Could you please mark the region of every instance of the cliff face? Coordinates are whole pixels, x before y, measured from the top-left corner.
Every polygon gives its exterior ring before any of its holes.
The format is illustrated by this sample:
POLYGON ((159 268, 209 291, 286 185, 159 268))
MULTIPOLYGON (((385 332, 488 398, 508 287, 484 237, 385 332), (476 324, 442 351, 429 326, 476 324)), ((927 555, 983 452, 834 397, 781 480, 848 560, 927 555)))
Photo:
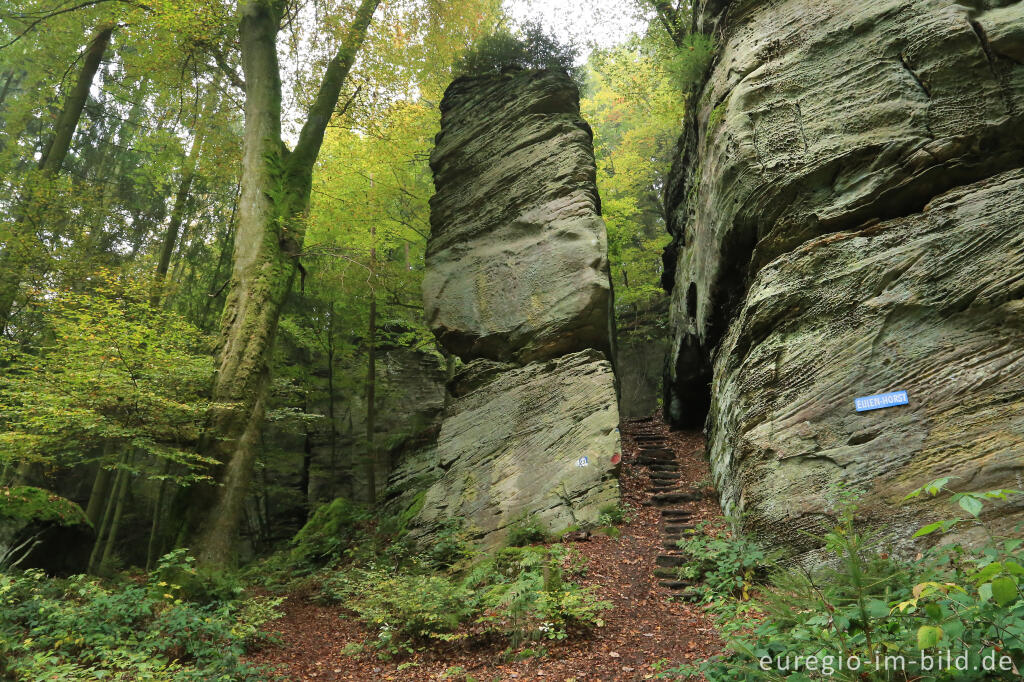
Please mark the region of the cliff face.
MULTIPOLYGON (((673 244, 665 258, 672 289, 673 342, 667 379, 668 415, 677 423, 707 423, 714 478, 728 512, 743 512, 751 529, 798 552, 814 549, 796 530, 818 528, 830 512, 836 483, 864 489, 863 509, 878 524, 949 516, 942 506, 898 506, 904 493, 935 478, 953 475, 956 490, 1020 487, 1024 466, 1024 246, 1020 222, 1024 195, 1024 2, 873 1, 860 3, 799 0, 711 2, 704 8, 703 29, 715 35, 720 49, 695 99, 666 194, 673 244), (857 413, 853 398, 902 388, 909 392, 909 406, 857 413)), ((996 525, 1008 528, 1024 517, 1024 506, 1011 502, 988 511, 996 525)))
POLYGON ((459 79, 450 86, 441 105, 442 129, 431 157, 436 193, 431 200, 431 226, 423 289, 428 322, 443 346, 469 364, 449 382, 449 397, 438 438, 432 477, 412 526, 414 536, 427 537, 446 520, 461 519, 471 535, 486 547, 500 543, 510 524, 529 513, 554 530, 595 521, 602 507, 618 500, 616 472, 620 451, 615 380, 609 360, 613 347, 611 295, 604 224, 600 217, 590 128, 579 116, 578 90, 568 77, 550 72, 523 71, 499 76, 459 79))

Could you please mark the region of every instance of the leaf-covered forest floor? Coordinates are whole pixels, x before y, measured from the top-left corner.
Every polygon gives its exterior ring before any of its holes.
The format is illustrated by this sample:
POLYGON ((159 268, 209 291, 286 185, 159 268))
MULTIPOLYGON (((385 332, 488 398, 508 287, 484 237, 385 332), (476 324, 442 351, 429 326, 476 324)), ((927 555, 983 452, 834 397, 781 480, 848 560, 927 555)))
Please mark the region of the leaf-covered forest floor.
MULTIPOLYGON (((623 468, 620 480, 624 500, 634 510, 617 539, 600 533, 571 545, 587 558, 587 572, 582 584, 597 586, 599 596, 614 606, 603 614, 605 625, 586 634, 573 634, 562 642, 526 643, 535 649, 546 646, 546 654, 512 662, 503 661, 504 642, 492 646, 444 643, 402 659, 381 662, 370 653, 346 655, 343 649, 373 636, 341 606, 319 605, 298 594, 289 596, 283 606, 286 615, 266 628, 277 633, 281 644, 268 646, 250 655, 248 661, 274 667, 287 680, 378 680, 419 681, 440 679, 489 681, 521 679, 587 682, 654 679, 659 668, 707 658, 722 648, 709 616, 699 606, 673 598, 670 591, 659 586, 654 573, 656 555, 663 553, 659 508, 645 505, 651 497, 647 469, 633 464, 638 450, 634 435, 639 430, 663 434, 679 460, 683 486, 705 482, 709 471, 703 455, 704 442, 699 432, 673 432, 664 423, 634 422, 623 423, 623 468)), ((714 498, 677 505, 691 511, 693 522, 720 518, 720 511, 714 498)))

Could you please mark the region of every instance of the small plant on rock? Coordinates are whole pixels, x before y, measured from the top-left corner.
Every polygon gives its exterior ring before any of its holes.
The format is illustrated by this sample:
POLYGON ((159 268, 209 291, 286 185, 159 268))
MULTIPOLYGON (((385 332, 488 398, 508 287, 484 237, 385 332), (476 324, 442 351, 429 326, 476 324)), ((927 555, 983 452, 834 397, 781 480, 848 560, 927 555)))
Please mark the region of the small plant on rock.
POLYGON ((549 536, 548 530, 541 520, 534 514, 523 513, 510 523, 505 542, 508 547, 520 547, 548 540, 549 536))
POLYGON ((457 74, 465 76, 495 75, 511 70, 544 69, 558 70, 567 73, 579 85, 582 81, 582 72, 575 64, 580 49, 574 44, 564 44, 546 32, 540 23, 527 21, 515 32, 502 28, 480 40, 456 62, 454 69, 457 74))

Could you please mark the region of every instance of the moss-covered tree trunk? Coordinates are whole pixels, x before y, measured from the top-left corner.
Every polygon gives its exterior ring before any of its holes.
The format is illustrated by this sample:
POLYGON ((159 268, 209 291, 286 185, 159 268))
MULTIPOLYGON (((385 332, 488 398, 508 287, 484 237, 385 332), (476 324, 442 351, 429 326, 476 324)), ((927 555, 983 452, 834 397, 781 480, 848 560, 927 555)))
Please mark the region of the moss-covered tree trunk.
POLYGON ((304 222, 310 198, 312 171, 326 128, 379 0, 363 0, 339 52, 332 58, 294 150, 289 151, 281 138, 281 84, 276 41, 285 4, 263 0, 250 0, 240 5, 240 43, 246 96, 241 189, 232 278, 222 317, 213 397, 218 406, 210 412, 205 450, 220 462, 216 489, 206 491, 211 503, 199 511, 204 512, 194 543, 198 561, 207 565, 225 565, 232 561, 232 546, 243 516, 243 508, 262 434, 268 389, 269 363, 282 306, 291 287, 304 237, 304 222))

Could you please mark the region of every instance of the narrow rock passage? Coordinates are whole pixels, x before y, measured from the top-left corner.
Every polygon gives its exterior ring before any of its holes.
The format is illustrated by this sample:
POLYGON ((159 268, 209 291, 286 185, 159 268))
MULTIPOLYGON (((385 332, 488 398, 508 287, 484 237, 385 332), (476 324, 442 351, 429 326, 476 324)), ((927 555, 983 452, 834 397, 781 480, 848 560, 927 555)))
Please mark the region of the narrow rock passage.
POLYGON ((700 432, 672 431, 659 419, 628 420, 621 424, 623 462, 620 480, 623 502, 633 510, 616 538, 597 532, 585 540, 569 543, 586 558, 587 571, 581 583, 595 586, 601 599, 610 601, 613 607, 604 613, 605 625, 586 636, 573 636, 561 642, 541 641, 528 644, 536 650, 545 649, 545 655, 506 663, 500 657, 506 643, 439 643, 400 660, 378 661, 371 653, 350 657, 341 653, 346 644, 363 642, 374 637, 341 607, 316 605, 302 595, 293 595, 284 603, 286 617, 269 628, 281 632, 282 647, 269 647, 250 657, 253 662, 276 664, 287 680, 400 680, 404 682, 466 678, 441 676, 456 665, 479 682, 503 682, 507 680, 540 680, 588 682, 616 682, 654 679, 657 669, 707 658, 722 648, 711 621, 698 606, 680 599, 698 589, 675 579, 674 565, 681 561, 674 543, 688 527, 721 517, 716 501, 703 491, 708 471, 703 455, 704 441, 700 432))

